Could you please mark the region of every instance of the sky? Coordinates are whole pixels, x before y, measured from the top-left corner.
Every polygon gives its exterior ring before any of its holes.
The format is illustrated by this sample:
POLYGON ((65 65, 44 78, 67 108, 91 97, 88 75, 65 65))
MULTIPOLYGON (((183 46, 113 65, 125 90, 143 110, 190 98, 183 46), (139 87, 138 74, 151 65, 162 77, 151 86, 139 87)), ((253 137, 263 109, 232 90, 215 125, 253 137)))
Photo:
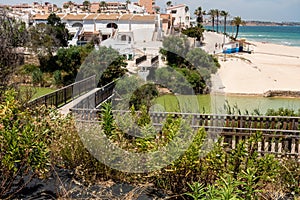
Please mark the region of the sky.
MULTIPOLYGON (((200 6, 205 10, 216 9, 228 11, 231 17, 240 16, 244 20, 257 20, 262 21, 285 22, 290 21, 296 22, 300 22, 300 0, 171 0, 174 6, 175 5, 184 3, 189 6, 190 9, 193 13, 196 8, 200 6)), ((34 1, 43 2, 48 1, 55 4, 61 6, 63 2, 69 1, 67 0, 9 0, 0 0, 0 4, 8 4, 31 3, 34 1)), ((165 9, 167 0, 156 0, 156 4, 163 10, 165 9)), ((81 3, 85 0, 72 0, 77 3, 81 3)), ((123 2, 126 0, 105 0, 108 1, 116 1, 123 2)), ((92 2, 99 2, 103 0, 89 0, 92 2)), ((139 0, 131 0, 133 3, 139 0)))

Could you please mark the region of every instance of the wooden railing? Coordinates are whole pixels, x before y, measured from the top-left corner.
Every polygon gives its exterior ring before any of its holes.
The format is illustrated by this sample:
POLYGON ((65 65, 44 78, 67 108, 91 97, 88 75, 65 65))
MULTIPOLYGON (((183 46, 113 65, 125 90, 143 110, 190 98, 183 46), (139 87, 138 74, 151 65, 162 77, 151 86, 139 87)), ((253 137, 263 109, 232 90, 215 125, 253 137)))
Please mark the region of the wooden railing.
POLYGON ((96 87, 95 79, 96 75, 89 77, 80 81, 74 83, 64 87, 53 92, 37 98, 27 103, 28 108, 29 107, 34 107, 42 105, 49 106, 54 106, 57 108, 62 106, 66 104, 75 98, 91 90, 96 87))
MULTIPOLYGON (((260 133, 262 138, 257 144, 256 151, 262 155, 268 153, 274 154, 278 156, 286 156, 300 158, 300 117, 267 116, 230 115, 197 114, 187 113, 169 113, 157 112, 155 113, 150 113, 153 125, 160 129, 167 117, 167 116, 171 115, 174 117, 181 117, 187 120, 193 129, 198 129, 202 127, 211 134, 224 137, 223 144, 231 149, 235 149, 238 142, 247 139, 253 134, 260 133)), ((100 115, 98 110, 75 109, 71 112, 75 115, 78 122, 87 123, 99 123, 100 115)), ((115 113, 124 114, 129 111, 115 111, 115 113)))

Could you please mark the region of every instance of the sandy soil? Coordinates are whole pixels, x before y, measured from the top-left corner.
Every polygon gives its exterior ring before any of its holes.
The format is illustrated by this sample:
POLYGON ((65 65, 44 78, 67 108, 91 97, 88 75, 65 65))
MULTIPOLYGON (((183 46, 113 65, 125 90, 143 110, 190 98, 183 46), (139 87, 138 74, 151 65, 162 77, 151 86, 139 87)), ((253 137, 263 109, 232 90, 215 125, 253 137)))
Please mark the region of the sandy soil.
POLYGON ((219 92, 237 94, 252 94, 261 95, 269 90, 300 91, 300 47, 293 47, 261 42, 250 42, 255 45, 251 45, 249 50, 253 50, 252 54, 243 53, 227 55, 225 62, 224 59, 223 54, 220 54, 219 61, 222 67, 218 70, 217 74, 212 77, 212 81, 213 85, 212 90, 215 92, 219 92))

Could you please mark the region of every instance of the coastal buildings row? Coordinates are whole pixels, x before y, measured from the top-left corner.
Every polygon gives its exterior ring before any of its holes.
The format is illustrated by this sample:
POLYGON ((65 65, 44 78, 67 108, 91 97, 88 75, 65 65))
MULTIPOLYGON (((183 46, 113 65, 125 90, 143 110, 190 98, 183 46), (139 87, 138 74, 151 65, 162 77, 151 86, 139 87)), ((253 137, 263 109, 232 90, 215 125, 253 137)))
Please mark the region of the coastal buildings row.
POLYGON ((108 2, 104 1, 98 2, 83 1, 83 3, 77 3, 70 1, 63 3, 62 7, 59 7, 55 4, 48 2, 41 3, 37 2, 33 2, 32 4, 24 3, 14 5, 4 4, 0 4, 0 9, 6 9, 12 12, 24 13, 37 14, 48 14, 53 12, 66 13, 144 13, 153 14, 159 12, 160 8, 155 4, 155 0, 138 0, 138 2, 118 2, 120 1, 112 2, 108 2))

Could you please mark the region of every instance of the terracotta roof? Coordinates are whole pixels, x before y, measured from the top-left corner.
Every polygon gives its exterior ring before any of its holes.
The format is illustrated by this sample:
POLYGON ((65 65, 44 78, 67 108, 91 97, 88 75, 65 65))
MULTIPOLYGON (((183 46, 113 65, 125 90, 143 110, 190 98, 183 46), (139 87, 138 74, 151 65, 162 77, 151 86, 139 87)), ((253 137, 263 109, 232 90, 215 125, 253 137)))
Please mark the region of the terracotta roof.
POLYGON ((85 19, 86 15, 87 14, 68 14, 64 16, 63 19, 66 20, 83 20, 84 17, 85 19))
POLYGON ((62 19, 66 14, 64 13, 60 13, 56 14, 56 15, 62 19))
POLYGON ((33 17, 34 20, 47 20, 47 18, 48 18, 50 14, 35 14, 33 17))
POLYGON ((96 19, 99 20, 119 20, 117 19, 121 16, 118 14, 102 14, 98 15, 96 19))
POLYGON ((125 14, 121 15, 119 20, 130 20, 133 16, 133 14, 125 14))
POLYGON ((84 19, 85 20, 92 20, 97 18, 98 14, 91 14, 87 15, 84 19))
POLYGON ((152 21, 150 22, 155 21, 155 15, 134 15, 132 19, 130 20, 135 21, 152 21))
POLYGON ((161 19, 170 19, 171 17, 171 15, 169 14, 160 14, 161 19))

